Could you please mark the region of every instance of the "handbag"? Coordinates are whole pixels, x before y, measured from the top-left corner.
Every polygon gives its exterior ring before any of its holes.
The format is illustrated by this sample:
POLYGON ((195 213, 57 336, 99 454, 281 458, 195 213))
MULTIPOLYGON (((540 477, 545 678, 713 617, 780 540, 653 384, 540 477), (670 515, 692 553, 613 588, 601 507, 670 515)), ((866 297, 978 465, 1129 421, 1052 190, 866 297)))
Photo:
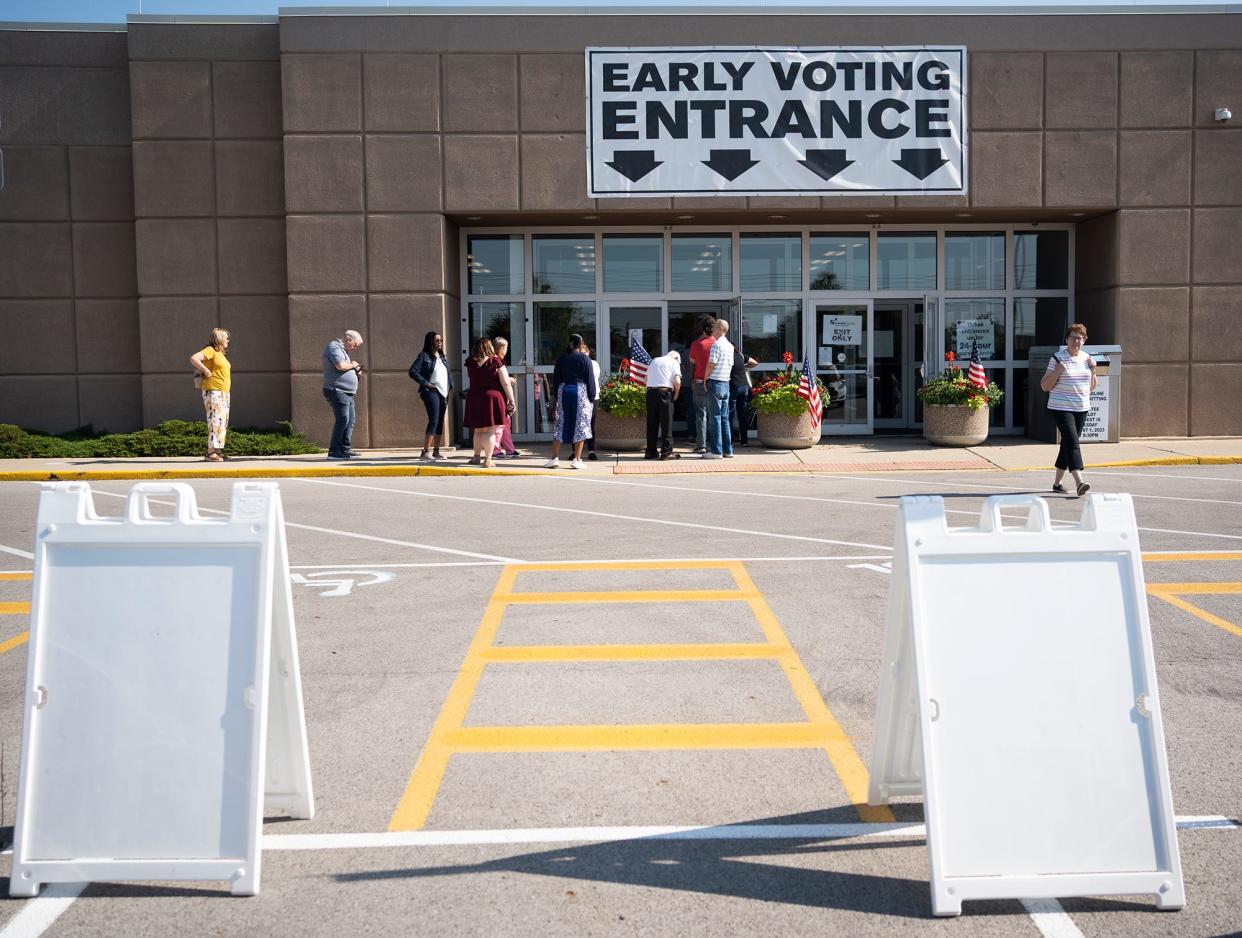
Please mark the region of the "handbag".
POLYGON ((193 375, 193 383, 195 389, 201 391, 204 379, 201 373, 196 371, 193 375))

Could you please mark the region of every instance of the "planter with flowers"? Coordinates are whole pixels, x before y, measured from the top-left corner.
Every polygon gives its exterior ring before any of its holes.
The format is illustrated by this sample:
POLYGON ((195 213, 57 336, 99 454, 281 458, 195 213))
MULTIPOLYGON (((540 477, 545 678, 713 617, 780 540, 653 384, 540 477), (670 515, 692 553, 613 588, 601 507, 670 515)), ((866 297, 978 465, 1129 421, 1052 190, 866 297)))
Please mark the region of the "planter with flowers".
POLYGON ((622 359, 619 371, 609 374, 599 390, 595 423, 596 443, 597 448, 623 452, 642 451, 646 444, 646 404, 645 387, 631 381, 629 377, 629 359, 622 359))
MULTIPOLYGON (((801 376, 794 366, 791 353, 787 352, 782 356, 786 369, 751 390, 750 406, 757 414, 757 428, 760 444, 773 449, 804 449, 815 445, 821 439, 821 426, 814 421, 809 409, 809 401, 797 393, 801 376)), ((821 401, 829 401, 829 395, 824 384, 816 377, 821 401)))
POLYGON ((1004 393, 993 381, 983 385, 971 382, 966 372, 955 364, 955 352, 949 351, 944 355, 950 366, 919 389, 917 395, 924 405, 924 436, 932 445, 953 446, 967 446, 978 445, 986 440, 989 430, 990 408, 1001 403, 1004 393))

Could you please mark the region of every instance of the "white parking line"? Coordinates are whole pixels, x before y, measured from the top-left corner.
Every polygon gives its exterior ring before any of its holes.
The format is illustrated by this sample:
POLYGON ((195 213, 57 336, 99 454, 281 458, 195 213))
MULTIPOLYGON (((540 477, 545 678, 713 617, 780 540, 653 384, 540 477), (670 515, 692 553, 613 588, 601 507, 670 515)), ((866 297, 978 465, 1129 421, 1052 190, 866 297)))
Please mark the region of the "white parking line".
POLYGON ((83 883, 61 883, 46 886, 39 896, 29 901, 21 911, 0 930, 0 938, 37 938, 59 918, 85 889, 87 884, 83 883))
MULTIPOLYGON (((582 559, 578 558, 528 558, 525 563, 552 564, 599 565, 641 563, 676 563, 691 559, 697 562, 714 563, 863 561, 877 560, 888 561, 891 557, 890 553, 879 554, 807 556, 717 557, 699 557, 689 558, 685 555, 667 558, 655 558, 651 557, 633 558, 582 559)), ((400 563, 291 564, 289 569, 329 569, 333 570, 440 567, 472 567, 505 565, 500 561, 460 562, 446 561, 442 562, 400 563)))
POLYGON ((1212 481, 1242 483, 1242 478, 1212 477, 1196 475, 1187 475, 1168 473, 1142 473, 1107 470, 1092 470, 1088 468, 1092 475, 1119 476, 1124 476, 1148 478, 1154 477, 1193 481, 1212 481))
POLYGON ((1058 900, 1049 898, 1021 899, 1023 906, 1044 938, 1085 938, 1058 900))
POLYGON ((25 559, 34 559, 34 554, 26 551, 11 547, 0 545, 0 553, 6 553, 21 557, 25 559))
POLYGON ((744 529, 677 521, 649 516, 634 516, 539 504, 433 493, 321 479, 299 478, 294 481, 312 484, 342 487, 415 497, 450 500, 517 508, 522 508, 603 518, 613 520, 680 527, 703 530, 835 545, 885 551, 891 550, 889 546, 792 534, 744 529))

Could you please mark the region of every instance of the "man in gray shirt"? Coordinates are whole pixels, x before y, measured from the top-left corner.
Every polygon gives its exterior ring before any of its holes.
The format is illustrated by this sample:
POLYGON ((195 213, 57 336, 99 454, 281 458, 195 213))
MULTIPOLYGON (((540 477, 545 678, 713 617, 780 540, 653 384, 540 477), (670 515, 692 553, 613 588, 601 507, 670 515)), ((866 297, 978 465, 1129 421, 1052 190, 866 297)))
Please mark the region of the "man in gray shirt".
POLYGON ((333 411, 334 421, 327 459, 348 459, 358 455, 351 448, 352 431, 355 423, 355 398, 362 366, 351 357, 352 352, 363 344, 361 334, 354 330, 348 330, 340 337, 332 339, 325 348, 323 354, 323 396, 333 411))

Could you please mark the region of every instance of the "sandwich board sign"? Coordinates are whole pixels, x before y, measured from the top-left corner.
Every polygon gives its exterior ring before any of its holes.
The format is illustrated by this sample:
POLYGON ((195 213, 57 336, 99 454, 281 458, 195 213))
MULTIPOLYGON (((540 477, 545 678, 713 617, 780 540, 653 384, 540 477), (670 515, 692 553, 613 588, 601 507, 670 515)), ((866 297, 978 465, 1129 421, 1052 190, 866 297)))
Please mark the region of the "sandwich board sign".
POLYGON ((88 483, 45 484, 38 507, 25 705, 10 893, 34 897, 43 883, 142 880, 224 880, 235 895, 256 895, 260 884, 260 832, 265 811, 312 818, 313 800, 282 507, 275 482, 236 482, 228 518, 200 517, 192 488, 182 483, 139 483, 130 490, 123 517, 97 516, 88 483), (156 495, 176 500, 172 516, 151 513, 156 495))
POLYGON ((1033 495, 990 496, 977 527, 950 530, 940 496, 903 497, 890 588, 868 801, 880 805, 900 796, 924 796, 934 915, 960 915, 962 900, 1151 893, 1160 909, 1180 909, 1185 901, 1135 517, 1129 494, 1090 495, 1078 524, 1053 529, 1045 500, 1033 495), (1026 511, 1021 527, 1003 526, 1003 509, 1026 511))

